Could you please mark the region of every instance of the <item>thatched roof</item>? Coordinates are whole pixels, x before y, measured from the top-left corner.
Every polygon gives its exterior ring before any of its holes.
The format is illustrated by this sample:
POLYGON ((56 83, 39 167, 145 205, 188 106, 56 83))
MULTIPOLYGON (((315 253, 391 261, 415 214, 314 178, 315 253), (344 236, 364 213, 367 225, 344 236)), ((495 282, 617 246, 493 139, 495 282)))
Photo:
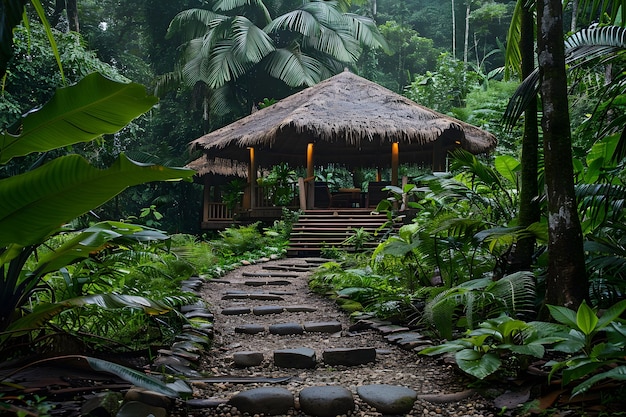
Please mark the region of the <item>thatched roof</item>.
POLYGON ((246 178, 248 174, 248 168, 247 164, 243 162, 230 160, 221 158, 211 158, 206 155, 204 155, 199 158, 187 164, 186 168, 192 169, 196 171, 196 176, 204 176, 206 175, 218 177, 233 177, 246 178))
POLYGON ((349 72, 345 71, 339 74, 254 113, 229 125, 194 140, 191 144, 194 149, 203 150, 208 156, 243 161, 249 159, 248 146, 256 149, 257 161, 262 167, 281 162, 288 162, 294 165, 305 165, 306 147, 309 142, 315 142, 315 164, 340 163, 353 166, 382 166, 389 163, 390 143, 399 142, 401 162, 432 162, 432 151, 435 143, 445 149, 459 146, 475 154, 491 151, 496 146, 497 140, 493 135, 476 127, 424 107, 381 86, 349 72))

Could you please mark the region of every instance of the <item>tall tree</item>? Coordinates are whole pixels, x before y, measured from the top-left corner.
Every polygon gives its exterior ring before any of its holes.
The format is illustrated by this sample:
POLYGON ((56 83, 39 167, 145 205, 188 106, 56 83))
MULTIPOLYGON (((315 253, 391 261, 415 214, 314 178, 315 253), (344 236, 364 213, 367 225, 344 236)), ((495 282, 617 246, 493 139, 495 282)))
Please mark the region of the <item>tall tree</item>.
MULTIPOLYGON (((524 121, 522 141, 521 166, 521 186, 519 204, 519 227, 527 228, 540 220, 540 211, 538 202, 539 188, 538 180, 539 164, 539 151, 538 107, 537 98, 534 94, 524 112, 524 121)), ((515 63, 509 63, 510 67, 515 67, 522 80, 530 76, 535 69, 535 18, 532 4, 523 1, 517 3, 509 36, 509 43, 516 43, 516 45, 508 45, 511 49, 507 51, 507 58, 515 54, 512 49, 519 51, 519 61, 515 63)), ((519 239, 513 251, 508 273, 520 270, 531 270, 536 240, 534 236, 530 235, 519 239)))
POLYGON ((549 258, 548 275, 546 279, 546 303, 575 308, 587 297, 588 281, 585 268, 582 233, 574 191, 574 182, 568 96, 563 33, 563 8, 561 0, 537 0, 539 74, 542 81, 540 90, 543 106, 542 128, 543 132, 546 189, 548 204, 548 217, 549 239, 548 244, 549 258))

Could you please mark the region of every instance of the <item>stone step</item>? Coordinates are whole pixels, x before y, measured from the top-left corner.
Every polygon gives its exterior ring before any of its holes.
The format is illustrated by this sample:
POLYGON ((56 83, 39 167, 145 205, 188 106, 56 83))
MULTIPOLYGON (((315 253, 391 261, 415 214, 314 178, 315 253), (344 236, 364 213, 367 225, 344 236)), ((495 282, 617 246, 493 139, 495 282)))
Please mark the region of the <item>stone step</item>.
POLYGON ((296 397, 300 411, 308 415, 316 417, 331 417, 348 414, 355 409, 355 401, 357 397, 383 415, 404 415, 410 411, 418 397, 416 391, 406 387, 382 384, 357 386, 356 393, 345 387, 330 385, 304 387, 296 395, 284 387, 260 387, 238 392, 225 402, 218 399, 206 399, 196 406, 197 399, 187 401, 187 405, 191 408, 197 407, 221 409, 222 415, 234 414, 235 412, 252 415, 294 415, 296 407, 296 397))
POLYGON ((311 306, 299 305, 288 306, 268 305, 264 305, 262 306, 251 307, 237 306, 229 307, 222 309, 221 314, 226 315, 240 315, 253 314, 258 316, 271 314, 307 312, 313 312, 317 311, 317 308, 311 306))
MULTIPOLYGON (((374 347, 358 347, 356 348, 333 348, 327 349, 322 352, 322 359, 324 364, 330 366, 356 366, 375 362, 378 353, 374 347)), ((318 362, 316 355, 314 350, 306 347, 282 349, 274 351, 272 357, 276 366, 280 368, 287 368, 304 369, 315 368, 318 362)), ((265 354, 260 351, 241 351, 233 353, 233 364, 237 367, 253 367, 260 366, 265 359, 265 354)))
POLYGON ((245 281, 243 285, 256 287, 267 286, 286 286, 291 285, 291 282, 286 280, 253 280, 255 281, 249 280, 251 281, 245 281))
POLYGON ((250 272, 244 271, 241 276, 248 277, 256 277, 277 278, 296 278, 300 275, 293 273, 270 272, 250 272))

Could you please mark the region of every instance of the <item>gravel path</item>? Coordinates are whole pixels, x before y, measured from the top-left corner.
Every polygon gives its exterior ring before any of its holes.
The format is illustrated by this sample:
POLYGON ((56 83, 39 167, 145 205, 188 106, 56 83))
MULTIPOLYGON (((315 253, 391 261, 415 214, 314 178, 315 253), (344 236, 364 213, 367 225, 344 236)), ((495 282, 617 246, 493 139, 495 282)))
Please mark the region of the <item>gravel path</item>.
MULTIPOLYGON (((296 407, 287 415, 302 416, 297 400, 299 391, 309 386, 342 386, 353 392, 355 399, 355 410, 347 415, 358 416, 381 416, 356 395, 358 386, 370 384, 389 384, 411 388, 418 393, 418 398, 408 416, 464 416, 491 417, 496 414, 487 401, 468 390, 465 379, 449 366, 434 358, 422 356, 388 342, 379 330, 348 331, 353 322, 333 301, 312 293, 307 285, 312 263, 302 259, 286 259, 254 264, 242 267, 220 279, 207 282, 201 289, 202 296, 215 316, 213 345, 203 358, 200 371, 218 377, 224 377, 224 381, 215 383, 194 383, 194 398, 215 400, 224 402, 240 392, 263 386, 279 386, 290 390, 296 399, 296 407), (353 348, 372 347, 376 349, 376 362, 355 366, 327 366, 321 360, 323 351, 334 348, 353 348), (314 369, 295 369, 274 367, 273 352, 281 349, 305 347, 315 350, 318 363, 314 369), (271 324, 287 323, 328 322, 339 321, 343 330, 335 333, 306 333, 294 335, 271 335, 267 330, 271 324), (316 311, 302 312, 285 312, 267 315, 243 314, 224 315, 222 311, 237 307, 251 310, 260 306, 311 307, 316 311), (247 351, 263 352, 264 359, 259 366, 239 367, 234 365, 233 354, 247 351), (285 382, 277 384, 259 382, 242 384, 228 381, 228 377, 256 377, 287 378, 285 382), (234 331, 237 327, 252 324, 263 326, 265 331, 258 334, 244 334, 234 331), (244 294, 258 295, 262 293, 278 296, 281 300, 262 300, 245 298, 244 294), (261 285, 262 281, 267 281, 267 285, 261 285)), ((180 414, 190 416, 218 416, 231 417, 243 414, 226 404, 215 407, 181 410, 180 414)))

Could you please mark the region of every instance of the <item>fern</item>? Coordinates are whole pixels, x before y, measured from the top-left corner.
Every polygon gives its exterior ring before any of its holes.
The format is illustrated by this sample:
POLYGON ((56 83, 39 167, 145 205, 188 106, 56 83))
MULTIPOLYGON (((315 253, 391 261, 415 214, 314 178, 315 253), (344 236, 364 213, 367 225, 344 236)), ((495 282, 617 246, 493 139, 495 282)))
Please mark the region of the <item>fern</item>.
POLYGON ((450 339, 457 322, 462 318, 466 321, 465 325, 470 329, 475 328, 476 324, 486 319, 496 317, 502 313, 515 317, 532 313, 534 308, 535 294, 534 278, 533 273, 522 271, 504 277, 496 282, 486 278, 471 280, 444 291, 436 296, 425 306, 424 317, 443 338, 450 339))

